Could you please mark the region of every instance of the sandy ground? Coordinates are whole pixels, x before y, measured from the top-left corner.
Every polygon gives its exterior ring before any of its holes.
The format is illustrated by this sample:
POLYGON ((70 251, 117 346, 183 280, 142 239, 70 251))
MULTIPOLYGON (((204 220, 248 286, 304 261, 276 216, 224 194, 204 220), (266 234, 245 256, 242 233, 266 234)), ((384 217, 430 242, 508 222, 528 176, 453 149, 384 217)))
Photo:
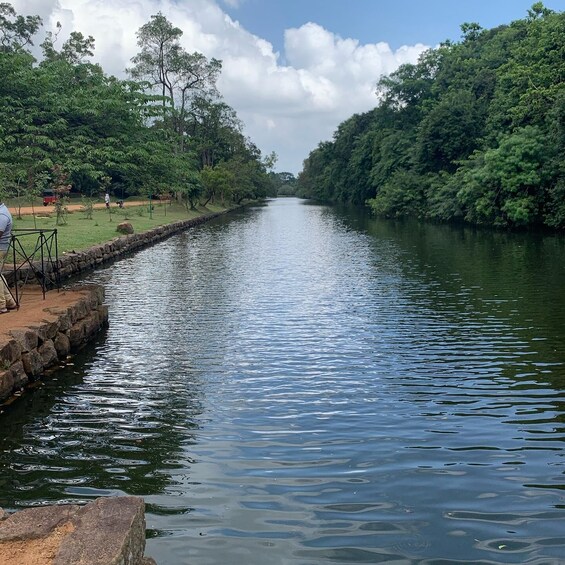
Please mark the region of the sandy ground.
POLYGON ((16 328, 33 326, 50 316, 43 309, 55 307, 65 308, 77 302, 77 291, 69 290, 63 290, 59 291, 55 290, 48 291, 44 300, 40 287, 31 286, 25 286, 20 297, 20 306, 19 310, 11 310, 6 313, 0 315, 0 339, 4 336, 8 336, 8 331, 16 328))
MULTIPOLYGON (((20 210, 21 215, 32 215, 33 213, 38 214, 54 212, 54 206, 51 205, 47 206, 38 206, 34 208, 30 207, 21 207, 20 210)), ((131 207, 148 205, 148 201, 127 201, 123 203, 125 207, 131 207)), ((81 211, 84 205, 80 204, 68 204, 66 208, 70 211, 81 211)), ((18 211, 17 207, 10 207, 9 209, 12 215, 16 218, 18 211)), ((100 209, 106 208, 104 203, 95 203, 93 208, 100 209)), ((111 203, 111 208, 118 208, 117 204, 115 202, 111 203)))

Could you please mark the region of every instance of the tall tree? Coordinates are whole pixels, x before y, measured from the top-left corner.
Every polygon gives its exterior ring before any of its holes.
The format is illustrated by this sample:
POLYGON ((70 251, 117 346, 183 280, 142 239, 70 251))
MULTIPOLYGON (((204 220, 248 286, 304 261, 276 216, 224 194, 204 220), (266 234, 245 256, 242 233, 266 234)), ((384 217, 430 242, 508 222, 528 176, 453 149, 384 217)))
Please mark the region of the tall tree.
POLYGON ((142 26, 137 34, 140 51, 132 60, 133 66, 128 71, 134 79, 147 81, 150 87, 159 91, 162 97, 163 113, 163 122, 169 123, 178 137, 179 151, 183 150, 188 114, 191 102, 195 96, 211 96, 217 93, 216 82, 221 70, 221 61, 214 59, 209 60, 202 54, 197 52, 189 53, 182 48, 179 41, 183 33, 179 28, 174 27, 161 12, 151 17, 150 21, 142 26))

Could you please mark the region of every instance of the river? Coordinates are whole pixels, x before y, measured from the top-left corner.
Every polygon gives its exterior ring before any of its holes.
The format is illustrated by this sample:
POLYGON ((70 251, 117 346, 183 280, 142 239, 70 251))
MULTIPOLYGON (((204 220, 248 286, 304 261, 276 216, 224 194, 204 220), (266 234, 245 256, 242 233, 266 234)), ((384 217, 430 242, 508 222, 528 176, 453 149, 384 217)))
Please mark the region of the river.
POLYGON ((290 198, 244 209, 174 237, 87 276, 89 280, 105 284, 111 327, 55 376, 0 415, 0 506, 11 509, 63 501, 84 503, 98 496, 125 494, 144 496, 147 505, 148 553, 162 565, 369 563, 565 563, 565 394, 565 237, 552 235, 518 234, 372 219, 363 213, 316 205, 290 198))

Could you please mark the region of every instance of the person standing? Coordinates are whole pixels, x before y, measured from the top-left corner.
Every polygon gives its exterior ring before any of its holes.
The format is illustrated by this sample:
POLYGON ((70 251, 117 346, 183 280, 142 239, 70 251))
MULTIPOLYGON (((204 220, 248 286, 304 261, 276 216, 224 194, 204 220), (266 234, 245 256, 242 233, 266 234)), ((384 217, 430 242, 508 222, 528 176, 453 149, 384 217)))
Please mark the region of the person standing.
POLYGON ((105 197, 105 202, 106 208, 109 208, 110 206, 110 196, 108 192, 106 192, 105 197))
POLYGON ((11 309, 15 309, 17 305, 12 296, 9 290, 5 279, 2 274, 2 270, 4 263, 4 259, 10 245, 12 225, 12 217, 9 210, 5 204, 0 199, 0 314, 3 314, 7 312, 11 309))

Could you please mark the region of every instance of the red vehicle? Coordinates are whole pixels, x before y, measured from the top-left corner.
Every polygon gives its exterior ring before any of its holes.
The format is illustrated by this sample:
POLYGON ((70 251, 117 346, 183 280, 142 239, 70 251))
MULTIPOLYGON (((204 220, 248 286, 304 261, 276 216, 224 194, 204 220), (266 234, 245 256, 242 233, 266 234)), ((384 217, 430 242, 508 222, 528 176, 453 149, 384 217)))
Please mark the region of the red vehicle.
POLYGON ((54 193, 53 191, 49 190, 45 190, 43 193, 43 205, 46 206, 51 205, 49 204, 54 204, 58 198, 54 193))

